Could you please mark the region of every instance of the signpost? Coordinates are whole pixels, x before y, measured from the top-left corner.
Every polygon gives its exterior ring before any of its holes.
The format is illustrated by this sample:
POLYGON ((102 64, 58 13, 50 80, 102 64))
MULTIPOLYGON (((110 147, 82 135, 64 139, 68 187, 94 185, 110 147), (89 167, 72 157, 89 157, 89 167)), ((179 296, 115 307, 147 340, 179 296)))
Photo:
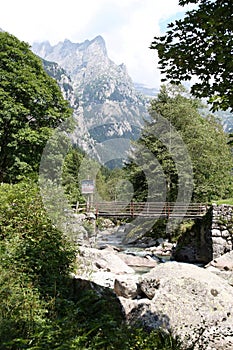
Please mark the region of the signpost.
POLYGON ((94 181, 92 180, 82 180, 81 185, 82 190, 82 194, 93 194, 94 192, 94 181))
POLYGON ((93 202, 93 195, 95 187, 94 180, 89 180, 90 179, 86 180, 82 180, 81 183, 81 190, 82 194, 87 194, 87 208, 90 208, 92 206, 93 202))

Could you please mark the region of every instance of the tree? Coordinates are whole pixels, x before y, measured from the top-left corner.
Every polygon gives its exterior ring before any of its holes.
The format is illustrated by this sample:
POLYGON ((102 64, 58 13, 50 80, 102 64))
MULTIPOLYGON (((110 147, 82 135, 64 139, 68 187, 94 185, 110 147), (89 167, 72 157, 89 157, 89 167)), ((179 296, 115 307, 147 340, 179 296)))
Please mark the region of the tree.
POLYGON ((62 94, 57 84, 43 69, 41 60, 31 52, 28 44, 20 41, 15 37, 5 32, 0 32, 0 182, 16 182, 22 175, 34 172, 38 170, 41 154, 52 128, 56 128, 62 120, 71 115, 71 110, 68 106, 68 103, 63 99, 62 94))
POLYGON ((120 349, 124 350, 135 349, 181 349, 180 342, 162 331, 149 332, 133 327, 129 327, 125 324, 121 306, 118 299, 110 289, 82 281, 71 276, 71 272, 76 272, 73 265, 77 258, 77 251, 58 229, 54 226, 46 215, 37 186, 32 182, 22 182, 15 184, 1 184, 0 189, 0 261, 0 350, 32 349, 77 349, 84 350, 120 349))
POLYGON ((233 2, 230 0, 179 0, 179 4, 183 6, 189 3, 194 3, 200 5, 197 9, 187 12, 184 18, 168 24, 169 29, 164 36, 155 37, 150 48, 158 50, 159 62, 162 73, 166 75, 163 81, 167 80, 171 83, 178 84, 184 81, 189 80, 196 75, 200 80, 191 87, 191 92, 198 98, 207 98, 212 105, 212 110, 233 108, 233 90, 232 86, 233 74, 232 52, 233 38, 233 23, 232 19, 233 7, 233 2))
POLYGON ((140 189, 144 188, 144 200, 147 196, 145 180, 150 188, 150 182, 156 178, 164 176, 166 181, 166 201, 176 201, 178 193, 180 189, 179 166, 182 165, 185 170, 187 165, 182 163, 184 156, 184 149, 187 148, 188 155, 190 156, 193 175, 193 188, 192 201, 210 201, 214 199, 227 197, 232 194, 232 178, 231 171, 233 162, 229 147, 227 144, 227 135, 223 132, 222 127, 212 114, 204 117, 200 114, 200 101, 186 96, 180 87, 169 87, 162 86, 161 90, 157 98, 152 101, 150 111, 151 121, 146 124, 142 132, 141 138, 135 143, 133 157, 136 160, 140 158, 144 159, 143 169, 135 165, 135 161, 131 161, 128 167, 131 175, 131 180, 135 187, 135 192, 140 194, 140 201, 142 196, 140 189), (163 140, 158 138, 156 135, 161 134, 159 122, 160 116, 164 117, 176 131, 171 131, 170 127, 163 131, 163 140), (149 167, 151 170, 151 175, 143 178, 142 174, 142 170, 146 171, 149 167), (159 171, 159 166, 154 160, 158 161, 163 170, 163 174, 159 171), (147 155, 149 151, 153 155, 147 162, 147 155), (182 145, 179 140, 179 135, 181 136, 183 143, 182 145))
POLYGON ((84 158, 84 153, 80 150, 77 148, 72 148, 68 153, 65 159, 63 166, 62 179, 62 183, 65 189, 65 193, 66 193, 69 199, 70 203, 75 204, 78 202, 84 203, 84 199, 81 193, 81 189, 80 182, 81 184, 80 173, 80 166, 84 158))

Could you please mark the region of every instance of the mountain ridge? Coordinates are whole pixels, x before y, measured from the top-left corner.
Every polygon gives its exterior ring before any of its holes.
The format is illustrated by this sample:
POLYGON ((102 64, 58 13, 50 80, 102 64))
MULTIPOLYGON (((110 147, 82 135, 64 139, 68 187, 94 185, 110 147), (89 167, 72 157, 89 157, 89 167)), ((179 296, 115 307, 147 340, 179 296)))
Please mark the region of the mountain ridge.
MULTIPOLYGON (((149 117, 147 109, 148 99, 135 89, 132 79, 128 74, 125 64, 116 65, 108 56, 105 41, 100 35, 91 40, 86 40, 82 43, 73 43, 68 39, 53 46, 48 41, 40 43, 33 44, 32 49, 37 55, 43 59, 43 63, 47 72, 57 80, 62 90, 64 97, 69 100, 74 110, 74 116, 78 124, 76 139, 80 147, 80 141, 85 151, 91 149, 94 154, 96 149, 104 146, 104 142, 116 139, 120 142, 121 139, 134 140, 138 138, 145 119, 149 117)), ((117 155, 123 159, 127 157, 127 149, 123 154, 117 155)))

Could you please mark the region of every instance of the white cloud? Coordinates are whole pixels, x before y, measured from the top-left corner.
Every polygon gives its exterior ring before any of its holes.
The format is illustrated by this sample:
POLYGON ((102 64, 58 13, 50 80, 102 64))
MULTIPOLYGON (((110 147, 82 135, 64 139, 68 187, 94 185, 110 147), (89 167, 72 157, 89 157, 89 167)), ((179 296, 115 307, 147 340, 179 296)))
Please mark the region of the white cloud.
POLYGON ((31 44, 35 41, 49 40, 53 44, 66 38, 74 42, 81 42, 86 39, 92 39, 98 35, 102 35, 106 42, 109 55, 112 60, 119 64, 125 63, 130 74, 134 81, 140 82, 152 86, 159 86, 160 81, 159 72, 157 66, 156 51, 148 49, 154 36, 160 33, 159 23, 174 15, 183 9, 178 6, 178 0, 165 0, 161 1, 151 0, 126 0, 122 1, 116 0, 44 0, 37 1, 25 0, 9 0, 1 4, 0 19, 0 28, 13 34, 21 40, 27 41, 31 44))

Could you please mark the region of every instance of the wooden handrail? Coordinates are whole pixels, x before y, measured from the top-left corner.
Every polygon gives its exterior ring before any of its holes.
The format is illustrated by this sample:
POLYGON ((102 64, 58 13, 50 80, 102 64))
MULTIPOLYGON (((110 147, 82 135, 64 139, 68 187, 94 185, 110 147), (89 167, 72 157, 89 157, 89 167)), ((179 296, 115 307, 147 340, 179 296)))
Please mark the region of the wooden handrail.
POLYGON ((93 205, 96 209, 96 216, 120 216, 133 217, 137 216, 152 217, 191 217, 201 217, 206 213, 207 209, 207 205, 202 203, 188 203, 190 204, 182 203, 178 203, 168 202, 164 203, 156 202, 129 202, 131 203, 123 202, 98 202, 93 205), (176 210, 173 212, 174 208, 176 210))

